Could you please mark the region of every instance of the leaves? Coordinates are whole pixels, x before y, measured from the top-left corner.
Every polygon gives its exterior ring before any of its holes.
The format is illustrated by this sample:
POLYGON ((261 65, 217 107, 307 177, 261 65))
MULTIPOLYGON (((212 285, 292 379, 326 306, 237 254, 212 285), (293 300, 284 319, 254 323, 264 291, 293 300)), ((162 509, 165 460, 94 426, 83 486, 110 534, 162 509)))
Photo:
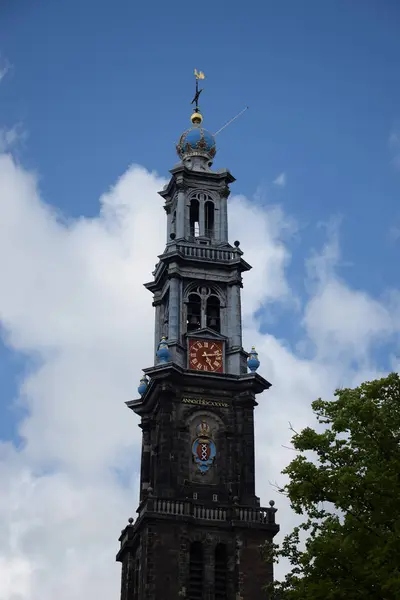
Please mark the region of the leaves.
POLYGON ((274 583, 274 597, 284 600, 363 600, 367 599, 391 600, 400 597, 400 381, 399 374, 392 373, 386 378, 364 383, 357 388, 336 390, 334 401, 316 400, 311 404, 318 422, 326 428, 321 434, 310 428, 293 434, 292 445, 299 453, 283 472, 289 476, 289 482, 281 491, 288 496, 293 510, 306 518, 303 523, 286 536, 280 548, 275 545, 266 547, 266 551, 277 561, 282 557, 288 558, 292 567, 284 581, 274 583), (314 457, 313 461, 308 458, 311 452, 314 457), (306 542, 300 543, 305 534, 306 542))

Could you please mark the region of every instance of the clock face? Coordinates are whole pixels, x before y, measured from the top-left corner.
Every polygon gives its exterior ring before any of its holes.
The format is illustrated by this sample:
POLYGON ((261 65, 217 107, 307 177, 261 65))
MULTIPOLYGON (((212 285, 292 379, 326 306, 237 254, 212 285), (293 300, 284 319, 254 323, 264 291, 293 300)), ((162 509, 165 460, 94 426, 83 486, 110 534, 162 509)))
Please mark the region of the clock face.
POLYGON ((223 343, 218 341, 208 340, 199 340, 189 339, 189 368, 199 371, 218 372, 223 372, 223 343))

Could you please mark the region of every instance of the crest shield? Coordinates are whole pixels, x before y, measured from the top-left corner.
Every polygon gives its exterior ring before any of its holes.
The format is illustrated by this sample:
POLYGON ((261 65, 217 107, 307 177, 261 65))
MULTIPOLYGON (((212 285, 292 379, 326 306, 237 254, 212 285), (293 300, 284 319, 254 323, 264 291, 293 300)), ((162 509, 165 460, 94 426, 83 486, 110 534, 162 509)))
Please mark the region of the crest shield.
POLYGON ((197 464, 198 468, 202 474, 206 473, 210 468, 216 455, 216 447, 214 442, 210 436, 210 429, 209 424, 203 421, 196 429, 196 433, 201 434, 194 441, 192 445, 192 453, 194 462, 197 464))

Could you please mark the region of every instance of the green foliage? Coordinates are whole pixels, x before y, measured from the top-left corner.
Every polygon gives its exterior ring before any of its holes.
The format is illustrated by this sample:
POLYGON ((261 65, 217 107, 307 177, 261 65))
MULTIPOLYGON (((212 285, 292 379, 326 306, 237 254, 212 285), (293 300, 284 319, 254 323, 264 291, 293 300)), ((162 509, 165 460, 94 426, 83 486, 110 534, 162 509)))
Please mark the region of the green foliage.
POLYGON ((321 434, 308 427, 293 436, 292 443, 299 454, 283 472, 289 476, 289 483, 280 491, 288 496, 293 510, 303 517, 303 523, 286 536, 281 546, 266 546, 265 551, 277 561, 283 556, 290 560, 291 570, 283 582, 274 583, 274 597, 284 600, 400 600, 400 379, 398 374, 392 373, 386 378, 362 384, 358 388, 337 390, 333 401, 316 400, 312 407, 319 423, 326 428, 321 434), (312 460, 308 458, 310 452, 314 453, 312 460))

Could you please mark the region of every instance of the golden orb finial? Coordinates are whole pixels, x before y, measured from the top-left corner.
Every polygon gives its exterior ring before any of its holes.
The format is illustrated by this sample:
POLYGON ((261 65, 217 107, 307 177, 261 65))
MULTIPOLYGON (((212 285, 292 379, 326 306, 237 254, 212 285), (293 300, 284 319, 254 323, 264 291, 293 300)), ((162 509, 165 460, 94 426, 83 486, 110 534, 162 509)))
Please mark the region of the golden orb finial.
POLYGON ((203 118, 200 112, 196 111, 191 115, 191 120, 194 125, 198 125, 202 123, 203 119, 203 118))

